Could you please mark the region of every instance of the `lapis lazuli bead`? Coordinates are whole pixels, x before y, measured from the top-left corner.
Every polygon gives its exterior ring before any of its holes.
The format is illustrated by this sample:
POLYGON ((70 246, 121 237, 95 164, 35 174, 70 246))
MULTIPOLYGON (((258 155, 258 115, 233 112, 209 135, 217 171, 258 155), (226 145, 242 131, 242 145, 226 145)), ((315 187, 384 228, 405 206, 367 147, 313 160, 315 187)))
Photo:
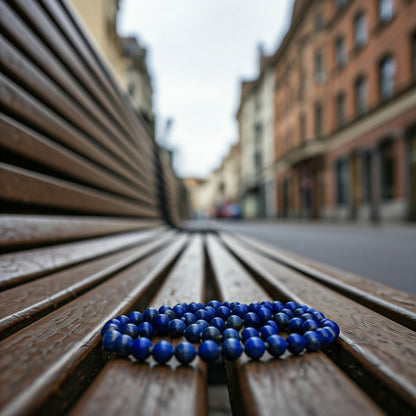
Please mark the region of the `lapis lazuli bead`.
POLYGON ((247 327, 251 327, 258 328, 260 325, 260 320, 255 312, 248 312, 244 317, 244 325, 247 327))
POLYGON ((209 326, 203 330, 201 336, 202 340, 211 340, 217 343, 221 342, 222 337, 219 329, 213 326, 209 326))
POLYGON ((181 337, 186 329, 186 325, 182 320, 178 319, 174 319, 169 323, 168 328, 169 335, 173 338, 181 337))
POLYGON ((290 320, 288 325, 288 329, 291 333, 295 332, 296 333, 303 333, 302 329, 304 322, 301 318, 295 317, 290 320))
POLYGON ((273 306, 271 302, 269 301, 262 301, 261 304, 262 307, 266 307, 268 309, 272 312, 273 310, 273 306))
POLYGON ((103 347, 107 350, 112 352, 116 351, 116 347, 118 339, 121 338, 122 334, 118 331, 113 330, 105 333, 105 334, 102 341, 103 347))
POLYGON ((202 320, 209 321, 211 318, 212 320, 211 315, 207 310, 203 309, 200 309, 196 311, 194 315, 197 320, 202 320))
POLYGON ((318 323, 313 319, 309 319, 309 320, 304 321, 302 327, 302 332, 304 333, 308 331, 314 331, 318 329, 319 327, 318 323))
POLYGON ((275 330, 277 334, 279 331, 278 325, 272 320, 268 320, 270 321, 267 321, 265 325, 267 325, 272 326, 275 330))
POLYGON ((151 338, 153 335, 153 329, 152 325, 148 322, 142 322, 138 327, 139 335, 143 337, 151 338))
POLYGON ((266 340, 267 350, 272 356, 277 357, 283 355, 286 350, 287 346, 286 342, 281 336, 277 335, 272 335, 266 340))
POLYGON ((217 308, 216 311, 217 316, 221 318, 225 321, 231 314, 231 313, 230 309, 226 306, 221 306, 217 308))
POLYGON ((222 353, 224 357, 230 359, 230 360, 234 360, 240 357, 243 351, 243 347, 238 339, 234 338, 228 338, 223 341, 222 346, 222 353))
POLYGON ((185 308, 180 304, 178 304, 174 306, 173 311, 175 314, 176 318, 180 318, 187 312, 185 308))
POLYGON ((286 339, 287 348, 292 354, 297 355, 301 354, 304 350, 306 346, 306 342, 302 335, 295 333, 289 335, 286 339))
POLYGON ((261 306, 260 303, 256 302, 253 302, 249 304, 248 307, 249 312, 254 312, 255 314, 260 306, 261 306))
POLYGON ((299 308, 298 307, 297 303, 293 302, 294 301, 290 301, 288 302, 284 305, 285 307, 286 308, 292 311, 292 313, 295 309, 299 308))
POLYGON ((256 329, 252 327, 247 327, 249 328, 246 328, 242 331, 241 336, 242 340, 245 341, 249 338, 252 337, 259 337, 259 333, 256 329))
POLYGON ((284 308, 284 304, 280 301, 275 301, 272 303, 273 309, 273 313, 275 314, 279 312, 284 308))
POLYGON ((191 302, 188 306, 188 312, 195 314, 196 311, 200 309, 200 306, 195 302, 191 302))
POLYGON ((239 316, 235 315, 230 315, 226 321, 225 324, 227 328, 232 328, 238 331, 243 327, 243 321, 239 316))
POLYGON ((206 320, 200 319, 195 322, 195 323, 199 325, 202 329, 204 329, 209 326, 209 324, 206 320))
POLYGON ((336 339, 339 335, 340 331, 338 324, 337 324, 333 321, 327 319, 323 321, 322 320, 322 324, 324 328, 327 327, 329 327, 333 329, 335 337, 336 339))
POLYGON ((162 305, 158 310, 159 314, 163 314, 168 310, 172 310, 172 308, 168 305, 162 305))
POLYGON ((245 352, 249 357, 253 359, 257 359, 261 357, 264 354, 265 350, 265 345, 263 341, 260 338, 256 337, 250 337, 245 341, 244 345, 245 349, 245 352))
POLYGON ((221 303, 217 300, 211 300, 208 304, 208 306, 210 306, 214 308, 215 309, 219 307, 220 305, 221 307, 221 303))
POLYGON ((121 315, 116 318, 120 323, 122 327, 123 326, 131 321, 130 320, 126 315, 121 315))
POLYGON ((164 314, 171 320, 172 320, 176 318, 176 314, 175 313, 172 309, 169 309, 164 312, 164 314))
POLYGON ((121 328, 121 332, 124 334, 129 335, 133 338, 135 338, 137 337, 139 332, 138 328, 135 324, 131 323, 127 323, 121 328))
POLYGON ((168 341, 162 340, 155 344, 152 350, 152 355, 153 357, 158 363, 163 364, 167 362, 172 356, 174 352, 174 348, 173 347, 168 341))
POLYGON ((200 325, 199 325, 195 323, 190 325, 186 328, 186 329, 184 333, 186 339, 190 342, 195 343, 200 341, 201 336, 203 329, 200 325))
POLYGON ((333 341, 335 338, 334 333, 329 330, 325 328, 318 328, 315 333, 318 334, 321 338, 321 348, 325 348, 329 346, 333 341))
POLYGON ((290 319, 292 319, 294 316, 293 312, 291 312, 293 311, 287 308, 283 308, 285 309, 282 309, 280 313, 282 313, 286 314, 289 318, 290 319))
POLYGON ((290 319, 285 313, 279 312, 273 318, 279 328, 280 329, 284 330, 288 328, 288 326, 290 319))
POLYGON ((308 331, 303 334, 306 344, 306 349, 311 352, 316 351, 320 348, 321 344, 321 337, 316 332, 312 331, 308 331))
POLYGON ((299 307, 300 308, 295 309, 293 312, 295 317, 301 317, 305 312, 305 310, 304 309, 299 307))
POLYGON ((263 307, 258 308, 257 313, 256 313, 259 319, 261 324, 264 325, 270 318, 271 320, 272 315, 269 309, 266 308, 262 306, 263 307))
POLYGON ((135 340, 134 340, 133 344, 131 348, 131 352, 134 357, 140 361, 144 361, 145 360, 151 355, 152 343, 148 338, 144 337, 141 337, 135 340))
POLYGON ((195 357, 197 352, 195 348, 190 342, 184 341, 177 345, 174 352, 175 356, 180 363, 185 365, 191 362, 195 357))
POLYGON ((309 319, 314 320, 315 320, 315 317, 310 313, 307 312, 305 313, 304 314, 300 316, 304 321, 311 320, 309 319))
POLYGON ((222 334, 222 340, 224 341, 225 339, 232 338, 240 339, 240 335, 238 331, 232 328, 227 328, 222 334))
POLYGON ((206 306, 205 309, 209 314, 210 315, 208 319, 206 320, 209 321, 215 317, 216 316, 216 312, 215 308, 214 308, 211 306, 206 306))
POLYGON ((121 356, 127 356, 131 354, 131 348, 133 344, 134 341, 132 337, 128 335, 124 334, 123 333, 121 337, 117 337, 117 339, 115 342, 115 351, 121 356))
POLYGON ((143 315, 144 321, 152 323, 154 318, 159 315, 159 313, 157 309, 150 307, 152 308, 146 308, 143 313, 143 315))
POLYGON ((133 311, 128 315, 130 322, 136 324, 134 325, 138 325, 143 322, 143 315, 142 313, 137 311, 133 311))
POLYGON ((219 347, 214 341, 210 340, 205 340, 205 341, 201 343, 198 349, 198 354, 203 361, 210 363, 210 362, 214 362, 218 357, 220 353, 220 351, 219 347))
POLYGON ((191 324, 196 322, 196 318, 195 315, 189 312, 187 312, 180 318, 184 321, 187 326, 191 324))
POLYGON ((160 315, 154 317, 152 325, 155 332, 161 335, 165 335, 168 331, 168 328, 170 321, 169 317, 165 314, 158 314, 160 315))
POLYGON ((213 326, 217 328, 222 332, 224 331, 226 327, 225 323, 223 319, 219 317, 215 317, 209 322, 210 326, 213 326))
POLYGON ((261 327, 259 331, 260 335, 263 340, 265 340, 272 335, 278 334, 277 333, 276 331, 272 326, 266 325, 262 327, 261 327))
POLYGON ((118 320, 114 320, 118 323, 110 322, 110 321, 105 324, 101 331, 101 335, 104 336, 106 332, 115 330, 116 331, 120 331, 121 324, 120 323, 118 320))
POLYGON ((233 314, 238 316, 241 318, 242 318, 249 312, 248 307, 246 304, 240 304, 236 306, 235 306, 233 310, 233 314))

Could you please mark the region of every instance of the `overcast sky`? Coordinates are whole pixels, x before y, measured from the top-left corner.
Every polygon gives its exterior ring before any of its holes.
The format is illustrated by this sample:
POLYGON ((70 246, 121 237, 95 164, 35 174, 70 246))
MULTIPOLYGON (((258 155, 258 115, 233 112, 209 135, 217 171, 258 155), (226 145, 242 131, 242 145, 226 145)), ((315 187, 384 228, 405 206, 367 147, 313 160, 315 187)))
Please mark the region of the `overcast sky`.
POLYGON ((293 0, 121 0, 118 27, 121 35, 137 35, 140 41, 149 51, 147 61, 152 78, 154 93, 154 109, 158 119, 157 140, 163 135, 163 125, 170 116, 174 121, 166 144, 175 150, 174 165, 179 175, 203 177, 218 166, 230 147, 238 139, 238 128, 235 116, 238 107, 241 79, 254 79, 258 74, 258 44, 262 43, 267 54, 273 53, 288 28, 293 0))

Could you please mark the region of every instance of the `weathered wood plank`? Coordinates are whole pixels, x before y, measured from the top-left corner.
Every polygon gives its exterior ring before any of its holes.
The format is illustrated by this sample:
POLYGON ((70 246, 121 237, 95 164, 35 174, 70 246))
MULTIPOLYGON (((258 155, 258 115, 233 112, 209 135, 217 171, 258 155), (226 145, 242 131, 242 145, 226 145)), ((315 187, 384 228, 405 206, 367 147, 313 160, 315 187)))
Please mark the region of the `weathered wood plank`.
POLYGON ((159 234, 154 241, 128 248, 120 252, 96 259, 94 258, 80 265, 61 271, 22 285, 0 292, 0 339, 4 338, 30 322, 33 322, 48 313, 78 296, 92 287, 107 279, 153 252, 161 248, 173 237, 174 231, 159 234))
MULTIPOLYGON (((130 362, 124 359, 118 359, 109 363, 71 414, 76 415, 104 414, 111 415, 147 415, 154 414, 170 416, 175 414, 190 415, 206 415, 206 365, 198 359, 190 366, 180 366, 176 359, 171 359, 168 364, 163 366, 157 365, 155 361, 151 360, 149 365, 130 362)), ((182 302, 203 301, 204 294, 203 277, 203 253, 201 236, 196 236, 183 254, 156 296, 150 303, 151 306, 159 307, 165 304, 173 306, 177 303, 182 302)))
POLYGON ((116 218, 55 216, 51 215, 43 216, 17 215, 0 215, 0 252, 6 248, 10 251, 18 247, 34 245, 55 244, 66 241, 96 237, 104 235, 113 234, 129 231, 151 228, 156 228, 162 225, 162 221, 157 219, 135 220, 116 218))
POLYGON ((78 242, 43 248, 28 250, 10 254, 5 254, 0 256, 0 288, 18 284, 38 276, 47 274, 78 263, 124 249, 147 241, 158 236, 158 230, 131 232, 113 236, 96 238, 83 242, 78 242))
POLYGON ((404 292, 338 269, 328 266, 322 264, 268 245, 264 243, 239 235, 238 239, 276 261, 297 271, 330 288, 341 293, 370 308, 406 326, 411 329, 416 330, 416 298, 414 295, 404 292))
MULTIPOLYGON (((260 362, 252 361, 245 356, 233 363, 228 362, 226 366, 229 379, 230 392, 233 403, 233 410, 236 414, 261 415, 281 414, 286 415, 340 415, 363 414, 379 415, 383 413, 322 353, 318 352, 295 357, 287 353, 279 359, 273 359, 267 352, 260 362)), ((222 299, 230 301, 237 300, 245 303, 264 300, 271 300, 270 295, 254 281, 248 273, 212 235, 208 239, 208 252, 220 293, 222 299)))
POLYGON ((120 197, 90 188, 82 185, 78 185, 42 174, 33 172, 6 164, 0 162, 0 179, 2 184, 4 184, 0 190, 0 199, 21 203, 53 207, 92 214, 122 215, 126 216, 147 217, 154 218, 158 216, 157 207, 151 204, 146 204, 124 199, 120 197))
POLYGON ((106 170, 99 167, 80 155, 39 134, 27 127, 4 115, 0 115, 0 146, 16 155, 44 165, 49 169, 54 169, 58 178, 61 173, 82 182, 119 195, 123 195, 129 198, 136 198, 151 203, 156 201, 156 192, 151 192, 147 189, 140 192, 140 188, 132 186, 117 176, 106 170))
POLYGON ((106 321, 111 318, 134 308, 142 309, 155 294, 172 262, 178 255, 187 237, 182 237, 161 251, 137 264, 130 267, 76 299, 4 340, 0 344, 0 383, 3 387, 0 391, 0 411, 2 415, 31 414, 37 413, 43 405, 42 414, 52 413, 62 414, 70 403, 83 391, 100 364, 92 360, 94 353, 99 354, 100 330, 106 321), (82 372, 78 375, 76 369, 82 365, 82 372), (68 387, 68 391, 61 386, 68 387))
POLYGON ((416 333, 401 325, 346 297, 342 296, 307 277, 248 249, 225 235, 224 240, 236 256, 255 272, 258 279, 271 295, 276 296, 282 294, 304 304, 310 304, 330 318, 339 323, 341 327, 341 334, 333 350, 331 357, 360 384, 362 388, 366 389, 381 406, 391 412, 395 409, 400 409, 400 414, 414 414, 416 407, 416 368, 413 363, 416 362, 416 333))

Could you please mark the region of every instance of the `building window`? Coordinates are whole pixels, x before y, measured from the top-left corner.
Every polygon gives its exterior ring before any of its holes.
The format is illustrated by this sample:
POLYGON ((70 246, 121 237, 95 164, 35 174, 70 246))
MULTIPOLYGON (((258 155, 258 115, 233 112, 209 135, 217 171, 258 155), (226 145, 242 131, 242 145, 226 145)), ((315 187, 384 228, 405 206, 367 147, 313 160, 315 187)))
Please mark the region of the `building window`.
POLYGON ((315 17, 314 21, 315 31, 317 31, 322 30, 324 25, 323 26, 323 21, 322 14, 318 13, 315 17))
POLYGON ((413 70, 413 75, 415 79, 416 77, 416 32, 414 32, 412 36, 412 52, 413 70))
POLYGON ((338 127, 342 127, 345 123, 346 119, 346 114, 345 116, 346 111, 345 98, 345 93, 341 92, 337 95, 336 99, 336 103, 337 121, 337 125, 338 127))
POLYGON ((323 56, 321 51, 317 51, 316 53, 315 51, 314 61, 314 65, 315 79, 317 83, 323 83, 325 80, 325 76, 323 60, 323 56))
POLYGON ((305 114, 300 114, 299 124, 300 126, 300 142, 303 143, 305 142, 306 138, 306 118, 305 114))
POLYGON ((336 39, 335 46, 335 50, 336 66, 340 68, 344 66, 346 64, 347 60, 347 52, 346 48, 345 39, 341 36, 340 36, 336 39))
POLYGON ((257 150, 254 154, 254 160, 255 170, 257 174, 261 172, 262 166, 262 160, 261 153, 258 151, 257 150))
POLYGON ((318 138, 322 137, 322 125, 323 119, 322 121, 323 116, 322 111, 322 106, 320 103, 316 103, 314 107, 314 111, 315 131, 315 137, 318 138))
POLYGON ((380 146, 380 155, 381 191, 382 199, 385 200, 393 199, 395 195, 394 182, 394 148, 392 140, 385 140, 380 146))
POLYGON ((347 202, 347 192, 348 170, 348 165, 346 159, 342 158, 337 160, 335 164, 335 184, 336 188, 335 191, 336 197, 336 201, 337 205, 345 205, 347 202))
POLYGON ((364 46, 367 42, 368 38, 367 27, 367 19, 364 13, 360 12, 356 17, 354 21, 354 35, 355 43, 356 47, 360 48, 364 46))
POLYGON ((335 0, 336 9, 340 9, 344 7, 347 4, 348 0, 335 0))
POLYGON ((378 4, 378 8, 379 20, 383 23, 389 22, 393 17, 394 9, 394 4, 393 0, 379 0, 378 4))
POLYGON ((366 113, 368 104, 367 101, 367 82, 364 76, 359 76, 356 81, 355 84, 355 103, 356 115, 361 115, 366 113))
POLYGON ((380 90, 380 96, 381 100, 390 99, 394 94, 394 87, 395 65, 395 61, 391 56, 387 56, 381 60, 379 68, 380 90))

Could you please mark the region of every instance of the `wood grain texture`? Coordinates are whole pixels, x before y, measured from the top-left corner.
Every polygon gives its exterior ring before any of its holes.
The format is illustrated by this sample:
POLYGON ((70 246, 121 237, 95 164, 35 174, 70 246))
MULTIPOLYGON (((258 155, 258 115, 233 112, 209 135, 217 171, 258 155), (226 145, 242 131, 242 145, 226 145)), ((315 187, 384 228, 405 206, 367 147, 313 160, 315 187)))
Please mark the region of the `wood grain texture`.
POLYGON ((87 214, 101 214, 137 217, 147 217, 154 218, 158 216, 157 206, 147 203, 129 200, 88 187, 72 183, 64 180, 56 179, 48 175, 33 172, 4 163, 0 163, 0 180, 3 185, 0 189, 0 199, 7 201, 53 208, 59 208, 69 211, 79 212, 87 214))
POLYGON ((158 230, 146 230, 127 233, 113 236, 96 238, 83 242, 76 242, 50 247, 22 251, 17 253, 5 254, 0 256, 0 288, 2 288, 20 283, 34 277, 44 275, 72 265, 140 244, 158 236, 158 230))
MULTIPOLYGON (((229 379, 228 383, 233 404, 233 409, 236 414, 259 415, 273 415, 277 414, 290 415, 340 415, 363 414, 379 415, 383 413, 321 352, 308 354, 298 357, 293 357, 287 352, 279 359, 273 359, 267 352, 260 361, 252 361, 245 356, 233 363, 228 362, 226 367, 229 379)), ((208 253, 214 271, 221 297, 228 300, 241 299, 245 302, 264 300, 271 300, 270 295, 265 292, 219 242, 211 235, 208 239, 208 253)))
POLYGON ((12 249, 16 247, 35 245, 43 245, 49 243, 57 243, 70 240, 90 238, 105 235, 150 228, 158 228, 163 225, 162 221, 157 219, 133 220, 109 217, 79 217, 46 215, 42 216, 20 215, 8 215, 4 214, 0 216, 0 250, 7 248, 12 249))
POLYGON ((414 364, 416 360, 416 333, 409 329, 345 297, 294 271, 248 249, 229 237, 224 237, 224 240, 238 258, 254 270, 260 282, 268 288, 268 292, 275 296, 282 294, 303 304, 309 304, 321 311, 331 319, 339 323, 341 330, 340 338, 335 347, 347 360, 349 356, 360 366, 351 375, 364 384, 367 378, 368 383, 377 383, 377 388, 374 394, 374 398, 391 411, 397 407, 402 414, 412 414, 416 409, 416 368, 414 364))
POLYGON ((175 233, 170 231, 158 235, 155 240, 123 250, 114 254, 110 254, 100 258, 91 260, 60 272, 50 274, 31 282, 0 292, 0 340, 22 327, 29 322, 33 322, 54 309, 72 300, 92 287, 106 280, 116 273, 138 261, 166 245, 175 233))
MULTIPOLYGON (((178 414, 187 415, 206 415, 206 365, 198 359, 189 366, 181 366, 174 357, 165 366, 158 365, 153 359, 148 363, 139 363, 122 359, 117 359, 109 363, 87 392, 85 396, 73 410, 71 414, 78 415, 104 414, 109 415, 149 415, 153 414, 170 416, 178 414)), ((165 304, 173 306, 177 303, 182 302, 203 301, 204 291, 203 281, 204 275, 203 269, 204 265, 203 258, 202 237, 196 236, 176 264, 161 288, 149 305, 157 308, 165 304)))
POLYGON ((88 186, 97 187, 102 190, 133 199, 137 199, 144 202, 153 203, 156 201, 156 192, 152 192, 132 186, 121 178, 98 166, 92 163, 87 159, 40 134, 4 115, 0 115, 0 146, 5 149, 28 160, 31 160, 55 171, 57 177, 64 176, 69 176, 76 181, 80 181, 88 186))
POLYGON ((275 260, 287 266, 308 276, 316 281, 337 291, 406 326, 411 329, 416 330, 416 296, 361 277, 288 252, 271 246, 253 239, 238 235, 238 239, 275 260))
MULTIPOLYGON (((54 394, 59 392, 59 386, 66 380, 100 343, 100 330, 107 320, 136 307, 141 308, 153 297, 163 278, 166 270, 178 254, 187 238, 182 237, 156 254, 135 265, 130 267, 76 299, 8 338, 0 343, 0 383, 3 387, 0 391, 0 411, 2 415, 10 415, 34 413, 54 394)), ((88 379, 89 375, 84 372, 81 378, 88 379)), ((59 413, 64 411, 54 408, 54 412, 59 413)), ((64 406, 68 399, 61 402, 64 406)), ((76 390, 76 384, 71 387, 76 390)))

